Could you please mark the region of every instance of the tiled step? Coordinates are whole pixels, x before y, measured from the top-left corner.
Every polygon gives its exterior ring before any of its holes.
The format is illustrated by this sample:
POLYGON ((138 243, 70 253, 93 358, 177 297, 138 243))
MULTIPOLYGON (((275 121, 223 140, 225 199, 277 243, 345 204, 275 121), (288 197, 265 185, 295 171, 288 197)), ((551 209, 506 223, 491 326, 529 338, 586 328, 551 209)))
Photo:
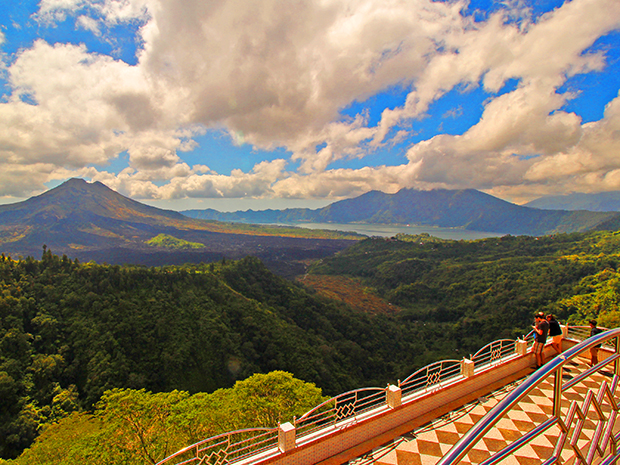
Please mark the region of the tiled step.
MULTIPOLYGON (((515 383, 480 399, 446 415, 375 451, 364 459, 353 461, 351 465, 363 465, 371 463, 378 465, 435 465, 469 429, 505 396, 519 384, 515 383)), ((534 390, 502 418, 468 454, 461 463, 466 465, 481 463, 493 453, 502 449, 549 418, 552 413, 553 386, 548 379, 534 390)), ((552 455, 560 430, 558 426, 554 426, 501 462, 506 465, 539 465, 552 455)), ((596 395, 602 382, 610 379, 600 373, 565 392, 562 407, 563 412, 567 412, 572 400, 577 400, 581 405, 590 389, 596 395)), ((589 442, 598 421, 592 406, 588 412, 583 431, 576 444, 583 449, 589 442)), ((588 368, 584 359, 577 363, 568 364, 565 369, 564 378, 568 378, 588 368)), ((570 463, 574 453, 567 442, 562 453, 563 460, 570 463)))

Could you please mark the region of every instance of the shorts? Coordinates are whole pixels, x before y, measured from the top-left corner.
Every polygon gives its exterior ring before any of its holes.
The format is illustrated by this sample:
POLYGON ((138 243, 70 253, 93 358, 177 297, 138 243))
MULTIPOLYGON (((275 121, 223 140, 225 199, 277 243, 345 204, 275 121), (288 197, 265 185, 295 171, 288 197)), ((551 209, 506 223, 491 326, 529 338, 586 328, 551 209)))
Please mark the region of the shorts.
POLYGON ((532 349, 532 352, 536 354, 541 354, 543 351, 545 343, 543 342, 534 342, 532 349))
POLYGON ((552 340, 554 344, 555 343, 560 344, 562 342, 563 336, 564 335, 555 335, 557 336, 552 336, 552 340))

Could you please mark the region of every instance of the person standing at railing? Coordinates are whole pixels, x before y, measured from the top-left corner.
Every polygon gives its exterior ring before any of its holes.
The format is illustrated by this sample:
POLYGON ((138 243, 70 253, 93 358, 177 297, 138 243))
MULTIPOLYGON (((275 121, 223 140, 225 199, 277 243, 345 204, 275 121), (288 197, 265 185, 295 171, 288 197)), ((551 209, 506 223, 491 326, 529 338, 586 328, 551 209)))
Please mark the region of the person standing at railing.
POLYGON ((540 312, 535 315, 535 324, 533 328, 535 332, 535 341, 532 350, 534 352, 536 359, 536 368, 539 368, 543 365, 544 361, 543 351, 549 329, 549 324, 546 319, 544 313, 540 312))
POLYGON ((555 318, 553 314, 549 314, 545 317, 549 325, 549 335, 552 339, 552 346, 558 354, 562 353, 562 340, 563 336, 562 334, 562 330, 559 323, 555 318))
MULTIPOLYGON (((598 351, 602 344, 598 344, 598 345, 590 349, 591 361, 590 366, 594 366, 594 365, 598 364, 598 351)), ((590 337, 592 337, 604 331, 602 329, 597 327, 597 320, 590 320, 589 323, 591 329, 590 332, 590 337)))

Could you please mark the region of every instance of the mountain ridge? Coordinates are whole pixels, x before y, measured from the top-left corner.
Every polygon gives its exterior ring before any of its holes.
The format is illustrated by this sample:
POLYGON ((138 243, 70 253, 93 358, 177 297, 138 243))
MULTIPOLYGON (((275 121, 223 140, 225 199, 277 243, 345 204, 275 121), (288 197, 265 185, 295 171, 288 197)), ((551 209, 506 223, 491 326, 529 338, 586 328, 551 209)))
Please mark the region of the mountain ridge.
POLYGON ((620 211, 620 191, 605 192, 589 194, 585 193, 578 193, 556 196, 545 196, 527 203, 524 205, 532 208, 547 209, 570 210, 570 211, 579 210, 596 211, 601 212, 620 211))
POLYGON ((261 225, 261 223, 300 224, 306 222, 329 223, 413 224, 517 235, 538 235, 620 228, 620 212, 604 212, 545 210, 516 205, 473 189, 454 190, 440 189, 428 191, 404 189, 394 194, 372 191, 355 198, 339 201, 318 209, 289 209, 222 213, 212 209, 194 212, 194 218, 186 212, 165 210, 143 204, 122 195, 99 182, 89 183, 81 179, 72 179, 46 192, 19 203, 0 206, 0 253, 36 256, 44 244, 58 254, 66 254, 75 258, 111 263, 130 263, 151 265, 174 264, 201 261, 208 262, 225 258, 240 258, 252 254, 271 264, 280 262, 299 271, 306 267, 299 265, 306 259, 323 257, 347 247, 355 237, 336 232, 324 232, 303 228, 261 225), (204 244, 204 248, 174 251, 165 247, 148 245, 149 241, 162 233, 182 242, 204 244))
MULTIPOLYGON (((55 212, 57 215, 49 215, 58 219, 69 217, 68 213, 74 213, 78 212, 119 219, 130 216, 125 214, 127 209, 142 213, 144 218, 162 216, 182 221, 187 220, 185 216, 175 211, 161 209, 138 202, 122 195, 99 182, 89 183, 82 179, 72 178, 59 186, 44 193, 14 204, 0 205, 0 219, 11 218, 6 214, 12 212, 14 214, 34 209, 45 212, 55 212), (116 211, 115 215, 110 215, 111 207, 116 211), (71 211, 66 211, 67 205, 72 207, 71 211), (107 201, 108 205, 101 204, 103 200, 107 201)), ((26 215, 22 220, 32 220, 32 215, 26 215)))
POLYGON ((190 217, 216 220, 265 223, 300 223, 307 222, 330 223, 410 224, 434 226, 510 234, 541 235, 556 233, 585 231, 619 222, 620 214, 613 212, 602 212, 543 210, 517 205, 473 189, 454 190, 440 189, 431 190, 403 189, 394 194, 371 191, 354 198, 339 201, 318 209, 296 209, 235 212, 226 213, 213 210, 188 210, 180 212, 190 217))
POLYGON ((99 182, 89 183, 82 179, 72 179, 44 193, 21 202, 0 206, 0 253, 24 256, 37 256, 44 245, 57 253, 88 261, 93 260, 112 264, 129 263, 149 265, 180 264, 188 262, 209 262, 227 258, 241 258, 254 254, 278 272, 291 266, 299 270, 301 261, 311 258, 319 258, 337 251, 349 245, 354 234, 345 235, 337 232, 321 232, 298 228, 255 226, 194 219, 172 210, 165 210, 143 204, 122 195, 99 182), (160 234, 166 234, 180 241, 204 244, 203 248, 179 251, 162 246, 154 246, 146 243, 160 234))

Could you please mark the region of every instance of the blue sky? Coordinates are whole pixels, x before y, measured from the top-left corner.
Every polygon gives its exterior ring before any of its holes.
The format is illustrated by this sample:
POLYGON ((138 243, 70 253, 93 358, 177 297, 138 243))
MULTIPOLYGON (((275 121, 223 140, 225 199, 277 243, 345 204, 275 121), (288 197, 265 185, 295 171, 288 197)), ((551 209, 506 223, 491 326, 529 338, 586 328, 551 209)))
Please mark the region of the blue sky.
POLYGON ((292 5, 276 1, 218 0, 43 0, 0 3, 0 202, 9 203, 40 193, 74 176, 101 182, 131 198, 169 209, 214 208, 223 210, 321 206, 375 189, 393 193, 403 188, 474 188, 519 204, 544 195, 620 190, 620 4, 617 0, 423 1, 332 0, 328 2, 304 1, 292 5))

